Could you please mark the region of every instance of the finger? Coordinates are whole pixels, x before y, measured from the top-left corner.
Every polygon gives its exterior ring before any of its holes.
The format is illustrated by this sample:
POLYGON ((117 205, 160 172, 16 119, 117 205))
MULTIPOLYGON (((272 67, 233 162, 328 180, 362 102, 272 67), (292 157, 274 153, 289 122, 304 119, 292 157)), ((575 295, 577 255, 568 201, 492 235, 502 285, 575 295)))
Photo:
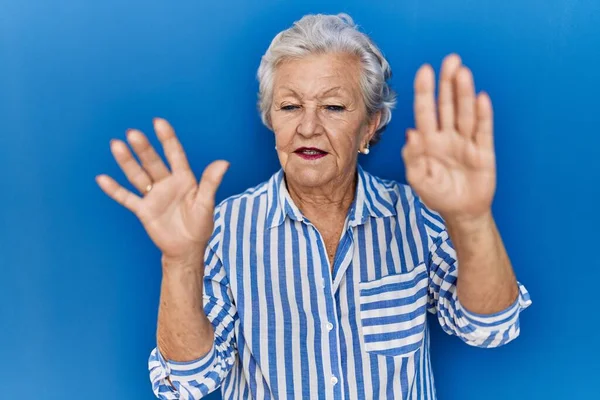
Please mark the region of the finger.
POLYGON ((424 149, 424 143, 423 139, 417 131, 410 129, 407 132, 407 138, 406 143, 402 150, 402 157, 404 161, 406 172, 406 178, 410 185, 418 186, 421 181, 423 181, 427 174, 427 160, 424 149))
POLYGON ((457 97, 458 106, 457 115, 457 126, 460 134, 467 138, 472 139, 475 125, 475 98, 473 78, 471 71, 466 67, 462 66, 459 70, 456 77, 457 97))
POLYGON ((173 171, 182 170, 188 170, 190 169, 188 161, 182 146, 175 134, 175 132, 171 125, 165 120, 161 118, 155 118, 153 122, 156 133, 163 147, 167 159, 173 171))
POLYGON ((475 141, 478 146, 489 149, 493 147, 493 110, 491 100, 488 94, 483 92, 478 95, 476 103, 477 117, 477 125, 475 137, 475 141))
POLYGON ((213 208, 214 206, 216 192, 222 181, 224 175, 229 167, 229 162, 222 160, 217 160, 208 165, 203 172, 199 185, 196 200, 197 203, 207 208, 213 208))
POLYGON ((461 65, 461 60, 459 56, 455 54, 451 54, 444 59, 441 70, 440 76, 438 101, 439 103, 439 109, 440 129, 443 131, 450 131, 455 129, 455 111, 454 104, 455 100, 454 81, 457 72, 461 65))
POLYGON ((110 145, 113 156, 125 174, 127 178, 136 189, 142 193, 144 192, 147 186, 153 183, 146 171, 142 168, 138 162, 133 156, 128 147, 123 141, 117 140, 111 140, 110 145))
POLYGON ((416 127, 419 132, 426 134, 437 131, 437 124, 434 89, 435 91, 434 74, 433 68, 429 65, 423 65, 418 71, 415 77, 414 88, 415 92, 414 105, 414 110, 416 127))
POLYGON ((143 168, 148 174, 153 182, 159 181, 167 177, 170 173, 162 159, 155 150, 143 133, 137 130, 127 130, 127 140, 140 160, 143 168))
POLYGON ((402 150, 402 155, 405 163, 409 163, 414 161, 418 157, 422 156, 424 153, 424 146, 423 139, 420 135, 419 132, 413 129, 408 129, 406 132, 406 140, 405 145, 402 150))
POLYGON ((138 196, 127 190, 120 185, 110 177, 104 174, 96 176, 96 182, 105 193, 114 200, 136 214, 141 206, 142 199, 138 196))

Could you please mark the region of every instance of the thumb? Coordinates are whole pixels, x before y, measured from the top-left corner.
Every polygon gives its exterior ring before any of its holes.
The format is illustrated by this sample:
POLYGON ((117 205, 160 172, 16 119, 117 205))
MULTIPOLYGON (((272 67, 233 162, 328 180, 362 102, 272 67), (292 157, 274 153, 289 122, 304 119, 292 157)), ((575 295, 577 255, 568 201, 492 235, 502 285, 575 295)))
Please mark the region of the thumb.
POLYGON ((406 134, 406 139, 405 144, 401 151, 403 159, 406 164, 411 164, 418 160, 419 158, 423 156, 424 149, 423 142, 420 132, 414 129, 407 129, 406 134))
POLYGON ((229 162, 222 160, 217 160, 208 165, 204 170, 198 186, 198 190, 196 196, 196 204, 204 206, 208 208, 213 208, 214 206, 215 196, 218 189, 225 174, 229 167, 229 162))
POLYGON ((419 132, 413 129, 408 129, 406 137, 407 138, 406 143, 402 151, 402 156, 404 161, 407 181, 413 187, 421 185, 427 173, 427 160, 424 153, 424 149, 422 137, 421 137, 419 132))

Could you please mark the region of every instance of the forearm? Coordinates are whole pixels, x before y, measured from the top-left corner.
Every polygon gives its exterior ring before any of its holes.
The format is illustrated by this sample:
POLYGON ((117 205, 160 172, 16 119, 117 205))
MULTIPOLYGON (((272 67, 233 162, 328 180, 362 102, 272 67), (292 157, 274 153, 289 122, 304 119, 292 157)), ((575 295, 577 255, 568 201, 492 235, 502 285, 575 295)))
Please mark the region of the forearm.
POLYGON ((513 304, 519 293, 517 282, 509 258, 491 212, 476 220, 446 220, 446 227, 457 254, 458 266, 457 294, 460 302, 468 311, 480 314, 492 314, 503 310, 513 304))
POLYGON ((203 308, 203 257, 197 256, 183 262, 177 262, 163 259, 163 274, 161 289, 157 331, 157 343, 162 355, 169 360, 181 362, 195 360, 208 353, 213 345, 214 333, 212 325, 205 314, 203 308))

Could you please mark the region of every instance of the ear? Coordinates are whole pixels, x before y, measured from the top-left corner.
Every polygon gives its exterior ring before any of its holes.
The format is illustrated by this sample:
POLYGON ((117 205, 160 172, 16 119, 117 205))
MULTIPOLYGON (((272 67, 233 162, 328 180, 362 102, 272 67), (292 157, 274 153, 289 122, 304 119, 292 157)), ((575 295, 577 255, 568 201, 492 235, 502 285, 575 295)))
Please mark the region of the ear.
POLYGON ((381 111, 378 111, 370 117, 370 118, 367 125, 366 140, 369 143, 375 134, 380 123, 382 115, 381 111))

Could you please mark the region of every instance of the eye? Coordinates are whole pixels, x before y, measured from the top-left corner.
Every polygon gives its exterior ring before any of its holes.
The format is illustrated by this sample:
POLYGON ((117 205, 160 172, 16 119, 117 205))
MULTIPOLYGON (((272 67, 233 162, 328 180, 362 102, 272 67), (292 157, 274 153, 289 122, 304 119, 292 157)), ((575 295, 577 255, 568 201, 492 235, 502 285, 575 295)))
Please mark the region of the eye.
POLYGON ((325 109, 329 111, 338 112, 344 111, 346 109, 345 106, 337 105, 328 105, 324 107, 326 108, 325 109))
POLYGON ((280 108, 280 110, 287 111, 292 111, 300 108, 300 106, 296 105, 285 105, 280 108))

